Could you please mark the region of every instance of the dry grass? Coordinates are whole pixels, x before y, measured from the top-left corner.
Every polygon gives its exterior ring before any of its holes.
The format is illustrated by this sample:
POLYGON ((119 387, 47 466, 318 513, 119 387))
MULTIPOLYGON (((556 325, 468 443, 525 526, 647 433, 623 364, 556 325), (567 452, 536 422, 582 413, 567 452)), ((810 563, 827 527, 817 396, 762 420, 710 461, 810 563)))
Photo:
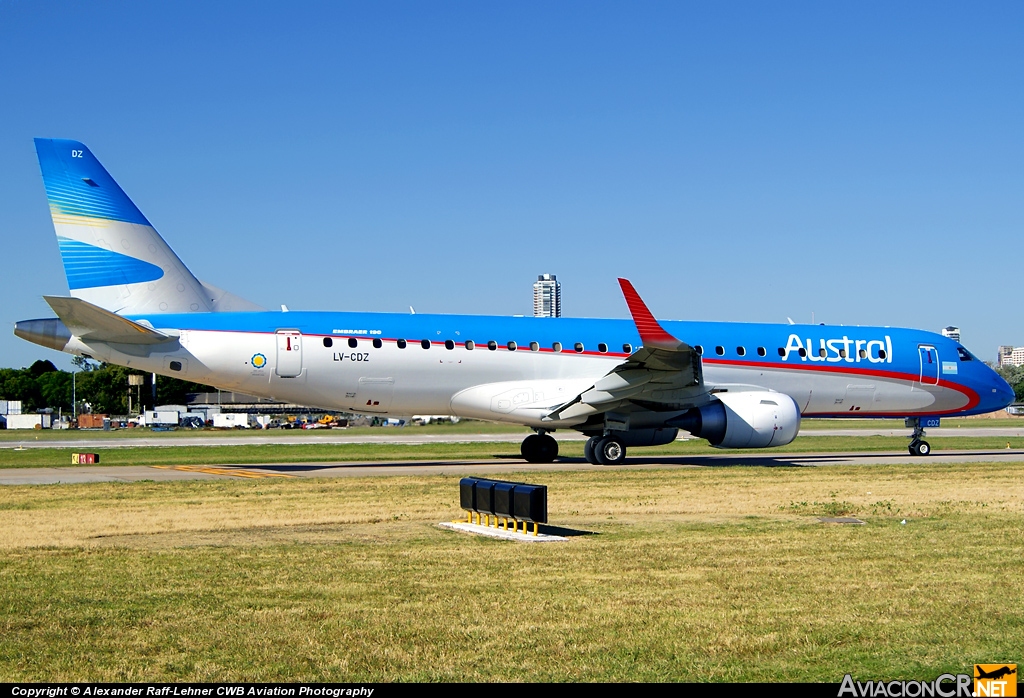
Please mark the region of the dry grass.
POLYGON ((922 465, 896 467, 750 468, 580 472, 525 476, 549 484, 552 523, 591 533, 562 544, 524 546, 441 531, 435 523, 458 516, 456 478, 443 476, 281 481, 211 481, 0 488, 0 680, 470 680, 839 680, 844 675, 932 678, 941 671, 963 672, 974 661, 1018 661, 1024 591, 1024 488, 1014 464, 922 465), (823 525, 815 517, 841 512, 867 520, 867 526, 823 525))

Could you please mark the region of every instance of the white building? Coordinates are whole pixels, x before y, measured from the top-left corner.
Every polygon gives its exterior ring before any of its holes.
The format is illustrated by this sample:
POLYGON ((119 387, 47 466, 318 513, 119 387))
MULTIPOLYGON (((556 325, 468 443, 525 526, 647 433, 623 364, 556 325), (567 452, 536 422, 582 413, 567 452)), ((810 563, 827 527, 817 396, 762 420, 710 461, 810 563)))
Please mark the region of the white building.
POLYGON ((534 317, 561 317, 560 285, 554 274, 541 274, 533 286, 534 304, 534 317))
POLYGON ((1024 365, 1024 347, 1014 347, 1007 363, 1014 366, 1020 366, 1024 365))
POLYGON ((952 339, 953 341, 960 342, 960 327, 949 326, 941 330, 942 336, 952 339))

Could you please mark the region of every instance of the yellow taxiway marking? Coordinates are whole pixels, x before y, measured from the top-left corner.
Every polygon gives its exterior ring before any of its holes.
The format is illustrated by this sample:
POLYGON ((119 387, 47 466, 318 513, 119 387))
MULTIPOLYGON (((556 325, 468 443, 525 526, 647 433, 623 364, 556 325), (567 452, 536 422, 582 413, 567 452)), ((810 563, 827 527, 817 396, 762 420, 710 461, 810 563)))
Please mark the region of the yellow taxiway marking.
POLYGON ((293 478, 296 476, 280 473, 270 473, 250 470, 246 470, 209 466, 192 466, 188 465, 170 466, 164 466, 158 465, 151 467, 162 469, 170 469, 188 472, 199 472, 208 474, 234 476, 255 479, 275 477, 280 478, 293 478))

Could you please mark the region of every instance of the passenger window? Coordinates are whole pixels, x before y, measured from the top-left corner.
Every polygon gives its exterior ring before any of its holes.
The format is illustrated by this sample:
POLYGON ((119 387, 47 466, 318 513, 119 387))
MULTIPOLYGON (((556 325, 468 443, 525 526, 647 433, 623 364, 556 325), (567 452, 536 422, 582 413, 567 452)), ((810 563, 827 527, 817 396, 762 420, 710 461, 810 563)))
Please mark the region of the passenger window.
POLYGON ((766 349, 763 347, 757 347, 757 352, 759 356, 764 357, 766 356, 766 349))
POLYGON ((825 348, 821 347, 818 352, 819 357, 823 357, 822 358, 826 357, 827 352, 825 348))
POLYGON ((445 348, 449 350, 453 350, 455 346, 455 344, 453 340, 448 339, 444 341, 445 348))
POLYGON ((737 351, 737 355, 742 356, 740 357, 745 356, 745 348, 741 346, 738 346, 736 350, 737 351))
POLYGON ((805 349, 803 347, 799 348, 798 353, 801 358, 805 358, 807 354, 805 349))
POLYGON ((578 342, 574 344, 574 350, 578 353, 582 353, 584 350, 584 346, 582 343, 578 342))
POLYGON ((839 350, 839 354, 841 358, 846 358, 847 353, 845 349, 845 348, 839 350))
POLYGON ((786 349, 782 347, 778 347, 778 355, 781 357, 785 358, 786 356, 786 349))
POLYGON ((407 341, 404 339, 397 339, 396 344, 399 349, 404 349, 407 345, 407 341))
POLYGON ((517 345, 514 341, 510 341, 507 343, 507 347, 509 351, 516 351, 517 349, 517 345))
POLYGON ((858 354, 861 359, 863 359, 867 358, 867 351, 864 349, 860 349, 862 350, 859 350, 858 354))
POLYGON ((531 342, 529 346, 531 351, 535 351, 533 352, 539 351, 539 343, 535 341, 531 342))
POLYGON ((886 351, 883 349, 879 349, 879 350, 878 354, 880 359, 885 359, 886 357, 886 351))
POLYGON ((475 343, 471 340, 466 340, 464 343, 465 348, 468 350, 473 350, 475 347, 475 343))
POLYGON ((489 340, 487 344, 488 348, 488 350, 493 351, 495 351, 497 347, 497 343, 493 340, 489 340))
POLYGON ((632 353, 632 348, 631 344, 625 342, 622 346, 623 353, 630 354, 632 353))
POLYGON ((598 346, 598 351, 601 353, 607 353, 608 349, 608 347, 606 343, 599 343, 598 346))
POLYGON ((701 345, 696 345, 694 348, 696 351, 698 355, 703 355, 703 346, 701 345))
POLYGON ((423 349, 430 349, 431 345, 431 341, 428 339, 425 339, 421 340, 421 345, 423 349))
POLYGON ((333 345, 333 341, 331 337, 324 337, 323 340, 323 346, 327 348, 331 348, 333 345))
POLYGON ((358 342, 356 338, 349 338, 348 341, 348 346, 351 348, 357 348, 358 344, 358 342))
POLYGON ((382 347, 382 340, 378 338, 374 338, 372 341, 373 347, 378 349, 382 347))
POLYGON ((725 351, 723 346, 716 346, 715 350, 717 355, 721 356, 724 355, 725 351))
POLYGON ((562 344, 559 342, 554 342, 552 345, 552 350, 557 353, 560 353, 562 350, 562 344))

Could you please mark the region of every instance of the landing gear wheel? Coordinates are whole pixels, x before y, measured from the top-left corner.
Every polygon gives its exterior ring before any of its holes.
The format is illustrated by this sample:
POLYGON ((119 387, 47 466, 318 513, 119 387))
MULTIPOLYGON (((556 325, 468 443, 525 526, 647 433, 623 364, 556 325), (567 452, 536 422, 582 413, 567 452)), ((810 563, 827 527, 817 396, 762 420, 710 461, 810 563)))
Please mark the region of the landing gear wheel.
POLYGON ((603 465, 618 465, 624 462, 626 454, 626 448, 616 437, 603 437, 594 446, 595 455, 599 463, 603 465))
POLYGON ((599 464, 595 450, 595 445, 601 438, 596 436, 588 439, 584 446, 584 456, 588 463, 595 465, 599 464))
POLYGON ((907 420, 909 426, 913 426, 914 430, 910 438, 909 451, 911 455, 920 456, 928 456, 931 452, 931 448, 927 441, 922 440, 926 433, 921 425, 921 420, 917 418, 907 420))
POLYGON ((910 454, 918 456, 926 456, 930 454, 931 448, 927 441, 915 441, 910 446, 910 454))
POLYGON ((549 463, 554 461, 558 454, 558 445, 556 440, 548 434, 531 434, 521 443, 521 453, 524 459, 532 463, 549 463))

